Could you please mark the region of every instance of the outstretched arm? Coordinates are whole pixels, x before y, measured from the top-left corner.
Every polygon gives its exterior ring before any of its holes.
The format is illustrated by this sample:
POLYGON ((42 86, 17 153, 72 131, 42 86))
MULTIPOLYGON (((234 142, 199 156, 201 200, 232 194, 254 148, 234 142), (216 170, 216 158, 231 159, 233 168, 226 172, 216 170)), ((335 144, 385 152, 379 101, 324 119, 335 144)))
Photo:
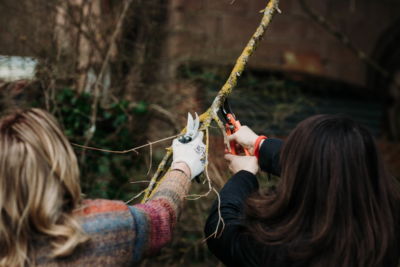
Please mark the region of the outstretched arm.
POLYGON ((174 157, 171 169, 163 179, 151 198, 146 203, 137 205, 130 208, 134 218, 140 218, 140 223, 136 223, 136 226, 139 230, 135 243, 136 243, 134 255, 135 262, 146 256, 158 251, 162 247, 168 243, 172 238, 172 232, 183 205, 183 201, 188 192, 190 185, 190 180, 200 174, 204 169, 204 163, 205 146, 202 141, 203 137, 203 133, 199 132, 198 136, 193 141, 184 144, 174 139, 173 146, 174 157))
POLYGON ((92 263, 98 262, 117 265, 121 263, 126 264, 130 263, 135 264, 147 256, 157 252, 172 239, 173 230, 183 206, 183 201, 189 190, 192 178, 204 171, 204 158, 205 146, 202 141, 203 134, 199 133, 198 137, 189 143, 183 144, 177 141, 173 143, 174 159, 171 168, 160 182, 152 196, 146 203, 129 206, 120 201, 102 200, 96 200, 86 201, 81 209, 75 213, 81 218, 81 222, 84 230, 92 239, 73 258, 69 259, 71 264, 78 259, 87 258, 92 263))
MULTIPOLYGON (((183 164, 174 165, 175 170, 170 170, 162 180, 152 197, 145 203, 131 206, 119 201, 100 199, 84 201, 81 209, 75 211, 81 223, 83 230, 91 239, 64 261, 70 265, 102 265, 117 266, 134 265, 147 256, 157 252, 172 239, 173 230, 182 209, 184 197, 190 188, 190 172, 188 167, 183 164)), ((39 252, 38 256, 41 261, 45 261, 47 252, 43 250, 43 258, 39 252)))
POLYGON ((156 190, 152 197, 146 203, 134 205, 129 207, 131 213, 134 219, 134 226, 136 234, 133 254, 134 262, 138 262, 145 257, 155 253, 160 250, 163 246, 170 242, 172 238, 173 230, 183 206, 183 201, 189 190, 191 182, 187 171, 171 170, 166 175, 166 176, 156 190))

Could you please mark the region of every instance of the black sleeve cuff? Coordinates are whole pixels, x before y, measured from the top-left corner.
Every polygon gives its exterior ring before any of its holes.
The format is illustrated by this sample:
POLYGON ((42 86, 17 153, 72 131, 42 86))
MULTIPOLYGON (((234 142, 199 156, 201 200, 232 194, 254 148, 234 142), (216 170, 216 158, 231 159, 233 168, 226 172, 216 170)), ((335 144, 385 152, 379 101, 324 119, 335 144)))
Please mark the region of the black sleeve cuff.
POLYGON ((259 154, 259 162, 260 168, 264 171, 272 174, 278 176, 280 176, 281 171, 280 160, 280 151, 283 144, 283 140, 273 138, 269 138, 264 140, 260 149, 259 154))

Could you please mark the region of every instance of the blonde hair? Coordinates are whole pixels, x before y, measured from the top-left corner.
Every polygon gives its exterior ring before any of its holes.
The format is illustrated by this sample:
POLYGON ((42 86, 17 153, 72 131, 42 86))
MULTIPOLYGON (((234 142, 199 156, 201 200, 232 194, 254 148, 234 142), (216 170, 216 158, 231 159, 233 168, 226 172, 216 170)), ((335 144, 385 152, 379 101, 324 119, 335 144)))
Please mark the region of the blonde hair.
POLYGON ((29 262, 29 256, 32 252, 29 246, 36 235, 44 235, 50 237, 53 257, 60 257, 70 255, 76 247, 88 239, 71 212, 79 206, 81 199, 81 191, 79 183, 79 171, 76 157, 70 145, 53 116, 44 110, 36 109, 14 111, 0 120, 0 258, 0 266, 23 266, 29 262))

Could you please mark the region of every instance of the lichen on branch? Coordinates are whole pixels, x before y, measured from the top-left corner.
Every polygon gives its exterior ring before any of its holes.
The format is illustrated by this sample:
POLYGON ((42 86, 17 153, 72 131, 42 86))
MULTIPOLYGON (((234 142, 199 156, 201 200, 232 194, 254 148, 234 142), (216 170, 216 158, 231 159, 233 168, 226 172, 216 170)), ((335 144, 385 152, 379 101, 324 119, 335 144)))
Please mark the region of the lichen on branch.
MULTIPOLYGON (((224 102, 226 98, 230 95, 233 89, 237 84, 238 79, 242 74, 247 64, 250 57, 255 51, 267 28, 272 19, 274 13, 279 10, 278 8, 279 0, 270 0, 265 9, 262 10, 263 16, 259 25, 240 55, 237 60, 227 80, 216 96, 213 102, 206 112, 205 112, 199 116, 201 124, 200 130, 206 130, 210 125, 212 121, 217 119, 217 112, 224 102)), ((165 171, 165 167, 172 155, 172 149, 168 148, 166 153, 159 165, 155 173, 151 179, 149 185, 146 190, 142 203, 146 202, 150 198, 151 194, 154 190, 156 183, 161 179, 162 175, 165 171)))

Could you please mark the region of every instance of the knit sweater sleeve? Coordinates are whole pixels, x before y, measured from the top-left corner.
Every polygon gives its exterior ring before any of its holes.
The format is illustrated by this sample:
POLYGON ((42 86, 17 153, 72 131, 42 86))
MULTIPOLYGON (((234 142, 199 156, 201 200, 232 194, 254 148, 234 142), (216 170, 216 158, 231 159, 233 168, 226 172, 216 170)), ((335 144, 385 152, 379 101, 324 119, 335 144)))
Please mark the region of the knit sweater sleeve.
POLYGON ((183 206, 183 200, 189 190, 191 182, 186 175, 178 171, 170 171, 160 184, 149 201, 143 204, 139 204, 129 207, 131 213, 135 221, 134 226, 136 235, 134 240, 135 246, 133 257, 135 262, 139 261, 144 257, 156 253, 165 245, 171 241, 174 228, 183 206))
MULTIPOLYGON (((74 251, 72 255, 63 259, 56 260, 58 265, 109 266, 131 266, 137 264, 145 257, 157 252, 172 239, 172 233, 183 205, 183 198, 187 195, 191 182, 186 175, 178 171, 170 171, 161 182, 151 198, 145 204, 128 205, 121 201, 105 200, 106 199, 85 200, 80 210, 75 212, 84 231, 89 237, 89 241, 74 251)), ((36 263, 40 266, 48 266, 55 262, 46 256, 46 245, 38 246, 43 248, 43 254, 39 251, 36 263)))

